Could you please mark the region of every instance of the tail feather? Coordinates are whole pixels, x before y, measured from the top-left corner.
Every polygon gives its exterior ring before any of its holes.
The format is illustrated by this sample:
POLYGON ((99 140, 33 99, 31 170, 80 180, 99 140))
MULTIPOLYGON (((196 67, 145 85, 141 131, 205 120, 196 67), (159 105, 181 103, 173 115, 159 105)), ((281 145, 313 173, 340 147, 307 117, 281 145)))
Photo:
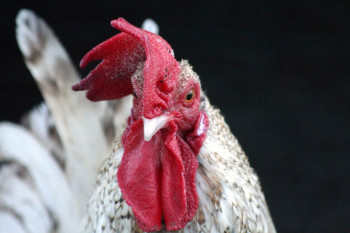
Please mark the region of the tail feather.
POLYGON ((50 217, 45 205, 40 196, 36 191, 34 186, 32 184, 32 180, 26 167, 22 165, 17 161, 12 160, 12 161, 5 164, 3 160, 2 168, 0 171, 0 190, 4 190, 0 194, 1 205, 0 210, 0 232, 27 232, 36 233, 34 232, 43 233, 51 232, 54 227, 54 219, 50 217))
POLYGON ((23 54, 27 66, 38 84, 41 91, 54 120, 58 134, 65 150, 67 175, 69 176, 72 186, 80 200, 81 206, 81 210, 85 211, 85 204, 92 193, 95 179, 99 165, 108 154, 110 148, 103 127, 101 120, 101 113, 105 112, 106 103, 95 104, 88 102, 82 93, 77 94, 71 91, 71 85, 79 81, 79 76, 65 50, 51 29, 42 19, 38 17, 30 10, 21 10, 18 15, 16 20, 17 26, 16 33, 19 46, 23 54))
POLYGON ((43 143, 62 168, 64 168, 66 163, 65 158, 66 160, 63 146, 58 134, 55 123, 50 111, 44 102, 33 108, 30 112, 23 117, 20 123, 29 130, 41 143, 43 143))
MULTIPOLYGON (((0 212, 5 210, 6 212, 18 217, 18 219, 22 221, 21 225, 34 228, 30 232, 42 232, 34 229, 44 229, 53 228, 56 222, 60 223, 60 232, 73 232, 78 229, 78 225, 80 217, 79 210, 72 191, 62 169, 50 154, 46 147, 41 143, 28 131, 23 127, 10 123, 0 123, 0 164, 2 165, 0 171, 0 212), (35 220, 36 214, 44 216, 35 220)), ((51 231, 41 231, 45 233, 51 231)))
POLYGON ((155 21, 149 18, 148 18, 143 22, 142 27, 143 29, 156 34, 159 34, 159 27, 155 21))
POLYGON ((24 225, 23 227, 20 220, 15 213, 8 212, 6 211, 0 210, 0 222, 5 223, 6 221, 6 224, 0 224, 0 232, 5 233, 11 232, 22 233, 29 233, 29 231, 25 229, 24 225))

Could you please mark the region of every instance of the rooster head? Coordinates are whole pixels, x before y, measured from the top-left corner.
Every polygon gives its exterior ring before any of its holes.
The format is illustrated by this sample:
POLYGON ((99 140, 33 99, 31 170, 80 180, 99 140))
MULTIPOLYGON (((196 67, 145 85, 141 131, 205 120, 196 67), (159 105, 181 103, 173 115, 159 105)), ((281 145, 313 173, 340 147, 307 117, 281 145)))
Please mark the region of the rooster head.
POLYGON ((117 99, 130 94, 134 96, 133 105, 127 126, 122 137, 124 152, 118 171, 117 177, 124 199, 131 208, 140 228, 145 231, 157 231, 161 229, 163 219, 168 231, 181 229, 194 218, 198 205, 198 199, 195 180, 198 163, 196 157, 204 141, 209 122, 206 114, 200 107, 201 90, 199 78, 186 61, 178 62, 174 57, 173 51, 169 44, 160 36, 133 26, 123 19, 111 21, 111 25, 122 32, 97 46, 85 55, 81 63, 81 67, 85 67, 91 60, 102 60, 98 66, 90 72, 88 76, 80 82, 72 87, 74 91, 87 90, 87 98, 93 101, 117 99))

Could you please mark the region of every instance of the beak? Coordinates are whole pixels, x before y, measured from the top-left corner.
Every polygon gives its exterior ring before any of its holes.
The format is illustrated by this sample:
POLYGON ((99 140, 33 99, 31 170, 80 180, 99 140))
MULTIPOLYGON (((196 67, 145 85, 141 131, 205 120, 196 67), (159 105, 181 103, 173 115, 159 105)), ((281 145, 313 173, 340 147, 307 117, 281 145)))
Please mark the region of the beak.
POLYGON ((163 115, 150 119, 146 119, 148 118, 143 117, 144 131, 144 139, 145 141, 149 141, 153 136, 155 134, 161 129, 164 128, 167 123, 170 119, 171 117, 168 115, 163 115))

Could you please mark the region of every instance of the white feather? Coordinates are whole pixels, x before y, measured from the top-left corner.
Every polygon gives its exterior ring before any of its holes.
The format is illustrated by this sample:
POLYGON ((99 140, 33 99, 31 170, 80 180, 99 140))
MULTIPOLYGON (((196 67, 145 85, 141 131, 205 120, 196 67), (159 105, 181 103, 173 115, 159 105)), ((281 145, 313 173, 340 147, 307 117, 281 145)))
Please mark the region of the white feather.
POLYGON ((37 82, 51 113, 56 125, 59 136, 65 150, 67 175, 70 177, 71 186, 78 198, 77 201, 80 206, 80 211, 84 212, 86 203, 92 193, 94 183, 98 168, 103 159, 107 156, 110 148, 102 126, 100 115, 104 110, 106 104, 93 104, 86 100, 83 93, 73 93, 71 86, 79 81, 80 79, 66 52, 52 31, 43 20, 39 18, 32 12, 28 10, 21 10, 16 20, 17 26, 17 39, 21 50, 25 57, 26 64, 37 82))
MULTIPOLYGON (((49 153, 47 149, 41 144, 26 130, 22 127, 9 123, 0 123, 0 159, 3 161, 12 161, 24 167, 28 174, 28 178, 32 183, 31 191, 25 184, 17 183, 8 183, 13 185, 12 190, 21 189, 21 192, 15 192, 9 197, 13 199, 23 199, 20 194, 27 196, 24 192, 33 193, 35 190, 42 203, 41 207, 39 202, 35 202, 35 197, 31 198, 33 205, 32 210, 43 208, 47 209, 48 213, 53 215, 56 220, 60 223, 60 232, 74 232, 78 227, 79 217, 78 208, 71 189, 62 170, 54 159, 49 153)), ((16 201, 9 205, 11 208, 22 209, 22 205, 16 201)), ((23 218, 26 222, 28 217, 32 217, 30 214, 30 208, 28 208, 28 214, 23 218)), ((34 228, 36 224, 31 223, 34 228)), ((11 190, 9 185, 7 190, 11 190)))
POLYGON ((7 232, 16 232, 17 228, 20 226, 28 232, 37 233, 41 233, 50 232, 54 227, 54 222, 50 217, 45 205, 42 201, 40 195, 36 192, 35 187, 32 186, 29 181, 24 179, 15 173, 26 172, 24 171, 15 171, 21 169, 20 164, 6 165, 1 171, 0 178, 0 189, 3 190, 0 194, 1 205, 4 212, 5 209, 7 214, 0 217, 0 222, 5 223, 5 219, 12 215, 13 218, 18 219, 12 224, 17 224, 15 225, 0 224, 3 225, 7 225, 7 232))
POLYGON ((19 218, 17 217, 12 213, 2 210, 0 210, 0 223, 4 223, 2 224, 0 224, 0 233, 7 233, 11 232, 16 233, 29 233, 24 229, 24 225, 23 227, 19 218), (5 223, 7 224, 4 224, 5 223))
POLYGON ((143 29, 156 34, 159 34, 159 28, 156 22, 153 20, 149 18, 147 19, 143 22, 142 27, 143 29))

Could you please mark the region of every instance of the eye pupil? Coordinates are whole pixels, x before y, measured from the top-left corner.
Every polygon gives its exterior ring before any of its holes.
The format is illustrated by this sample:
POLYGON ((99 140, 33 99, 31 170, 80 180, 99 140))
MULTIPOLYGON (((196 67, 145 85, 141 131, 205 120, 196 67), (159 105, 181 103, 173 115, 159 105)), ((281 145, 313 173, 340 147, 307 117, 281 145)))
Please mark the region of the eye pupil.
POLYGON ((195 95, 194 91, 192 88, 187 94, 185 100, 186 103, 189 104, 193 102, 195 95))
POLYGON ((187 94, 186 99, 188 101, 190 101, 193 97, 193 93, 191 92, 187 94))

